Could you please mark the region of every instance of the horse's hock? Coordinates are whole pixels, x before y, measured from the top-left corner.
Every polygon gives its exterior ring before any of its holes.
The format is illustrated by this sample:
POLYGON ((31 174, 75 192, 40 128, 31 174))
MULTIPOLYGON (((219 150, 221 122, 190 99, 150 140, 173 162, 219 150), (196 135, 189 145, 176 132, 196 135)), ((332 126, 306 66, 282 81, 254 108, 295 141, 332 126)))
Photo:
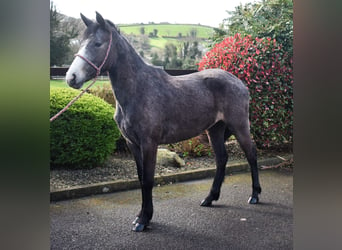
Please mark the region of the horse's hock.
POLYGON ((158 149, 157 156, 157 163, 158 165, 169 166, 178 168, 186 166, 185 165, 185 163, 183 159, 179 157, 176 153, 171 151, 167 149, 158 149))

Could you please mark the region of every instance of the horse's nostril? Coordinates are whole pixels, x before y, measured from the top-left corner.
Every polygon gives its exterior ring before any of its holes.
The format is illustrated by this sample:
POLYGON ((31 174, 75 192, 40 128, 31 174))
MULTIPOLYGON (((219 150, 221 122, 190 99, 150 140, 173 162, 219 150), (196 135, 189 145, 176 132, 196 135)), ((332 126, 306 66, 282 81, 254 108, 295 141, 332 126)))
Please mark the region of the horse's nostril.
POLYGON ((73 76, 68 79, 70 80, 67 80, 68 83, 72 85, 76 83, 76 74, 73 73, 71 76, 73 76))

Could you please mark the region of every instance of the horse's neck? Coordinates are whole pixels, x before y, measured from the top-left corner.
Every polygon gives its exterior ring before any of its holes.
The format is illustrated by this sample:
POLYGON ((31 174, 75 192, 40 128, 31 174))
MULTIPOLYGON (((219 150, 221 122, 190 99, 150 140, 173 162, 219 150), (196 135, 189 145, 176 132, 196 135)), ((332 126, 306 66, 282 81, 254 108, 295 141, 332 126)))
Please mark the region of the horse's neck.
POLYGON ((132 47, 124 38, 120 47, 121 52, 116 63, 110 71, 109 69, 109 74, 112 86, 115 96, 117 100, 121 105, 125 105, 135 94, 136 90, 136 86, 139 82, 139 72, 150 66, 145 63, 142 58, 138 55, 133 47, 132 47))
POLYGON ((141 57, 132 46, 126 39, 125 37, 121 37, 121 44, 122 54, 119 59, 117 63, 123 65, 123 68, 131 67, 135 68, 139 68, 148 66, 141 57))

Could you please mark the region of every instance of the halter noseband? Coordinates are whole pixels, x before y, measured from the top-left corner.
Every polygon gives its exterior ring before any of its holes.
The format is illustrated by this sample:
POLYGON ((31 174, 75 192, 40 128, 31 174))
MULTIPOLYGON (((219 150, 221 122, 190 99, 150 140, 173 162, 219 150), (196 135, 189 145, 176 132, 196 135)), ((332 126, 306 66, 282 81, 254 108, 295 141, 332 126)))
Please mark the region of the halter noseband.
POLYGON ((112 45, 112 33, 110 30, 110 38, 109 43, 106 54, 102 63, 99 67, 98 67, 88 59, 83 56, 79 54, 75 54, 75 56, 77 56, 81 58, 89 64, 96 70, 96 74, 95 78, 99 76, 102 68, 107 60, 109 55, 110 50, 112 45))

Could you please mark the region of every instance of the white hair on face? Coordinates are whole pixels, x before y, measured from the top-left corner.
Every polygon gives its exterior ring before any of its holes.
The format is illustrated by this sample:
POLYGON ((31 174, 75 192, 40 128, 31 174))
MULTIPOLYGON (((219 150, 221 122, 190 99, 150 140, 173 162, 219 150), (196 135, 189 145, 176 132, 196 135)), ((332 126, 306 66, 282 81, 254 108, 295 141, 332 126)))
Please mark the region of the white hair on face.
MULTIPOLYGON (((80 57, 76 56, 69 68, 66 74, 66 80, 68 83, 75 77, 73 76, 75 73, 77 81, 78 82, 84 81, 84 80, 86 76, 85 66, 87 65, 87 62, 80 57)), ((86 47, 89 41, 87 40, 85 40, 82 44, 77 54, 78 54, 86 58, 87 58, 87 54, 86 47)))

